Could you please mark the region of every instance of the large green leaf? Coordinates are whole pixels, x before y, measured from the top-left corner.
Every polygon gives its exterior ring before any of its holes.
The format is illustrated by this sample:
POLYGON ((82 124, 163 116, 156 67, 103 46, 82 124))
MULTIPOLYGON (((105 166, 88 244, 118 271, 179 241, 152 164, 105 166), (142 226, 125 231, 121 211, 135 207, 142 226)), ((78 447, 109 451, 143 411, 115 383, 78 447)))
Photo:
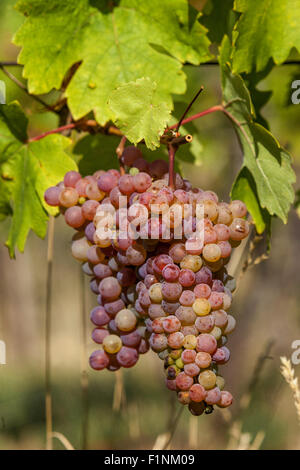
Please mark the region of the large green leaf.
POLYGON ((113 168, 119 169, 119 163, 116 154, 116 149, 120 141, 120 137, 98 134, 96 135, 86 135, 77 142, 73 149, 73 154, 80 156, 80 159, 78 163, 78 167, 81 174, 85 176, 93 174, 96 170, 107 170, 113 168))
POLYGON ((161 100, 172 104, 171 93, 180 94, 185 92, 186 77, 182 70, 182 62, 187 61, 197 64, 210 58, 209 41, 206 36, 206 31, 198 21, 199 14, 195 11, 192 22, 190 16, 191 9, 186 0, 174 0, 147 2, 138 2, 134 0, 125 0, 109 13, 101 11, 101 2, 84 0, 60 2, 59 0, 21 0, 17 5, 18 9, 28 16, 15 38, 15 43, 22 47, 18 62, 25 64, 24 75, 28 80, 30 92, 38 94, 47 92, 53 88, 59 88, 66 73, 72 64, 81 62, 66 91, 72 114, 77 120, 93 110, 99 123, 104 124, 113 117, 107 104, 111 91, 123 84, 147 76, 157 84, 157 89, 161 100))
POLYGON ((235 28, 235 40, 233 52, 233 73, 249 72, 253 69, 260 71, 264 69, 271 57, 277 65, 286 60, 292 48, 295 47, 300 51, 300 4, 299 0, 268 0, 264 1, 260 0, 235 0, 234 8, 238 12, 242 13, 235 28))
POLYGON ((144 139, 147 146, 153 150, 159 146, 160 142, 159 138, 163 133, 170 116, 170 106, 160 100, 160 96, 157 92, 157 85, 148 78, 142 78, 121 86, 112 92, 109 102, 109 106, 113 113, 113 119, 122 132, 126 135, 127 139, 135 144, 144 139))
MULTIPOLYGON (((230 52, 229 38, 225 38, 221 49, 220 62, 222 74, 223 100, 230 117, 234 124, 241 143, 244 156, 243 165, 249 170, 254 182, 247 185, 252 188, 255 182, 255 190, 253 194, 257 193, 260 207, 267 210, 270 215, 276 215, 286 222, 289 209, 294 197, 294 191, 292 185, 295 181, 295 175, 291 166, 291 159, 287 152, 283 149, 272 135, 263 127, 254 121, 254 111, 248 91, 241 77, 232 73, 229 60, 230 52)), ((262 230, 262 220, 253 202, 249 209, 258 228, 262 230)), ((248 190, 246 185, 239 182, 239 192, 244 187, 242 200, 246 200, 248 190)))
POLYGON ((237 18, 237 13, 233 11, 233 6, 234 0, 222 0, 221 2, 218 0, 210 0, 205 3, 203 11, 203 17, 199 19, 203 25, 208 29, 208 36, 211 41, 217 43, 221 43, 222 39, 225 34, 230 34, 233 28, 235 22, 237 18))
POLYGON ((28 143, 26 137, 27 120, 17 102, 7 105, 0 106, 0 219, 11 214, 12 218, 7 243, 10 255, 14 257, 15 247, 23 252, 28 233, 32 229, 39 237, 44 237, 47 229, 47 212, 54 215, 59 211, 55 208, 48 206, 43 199, 44 192, 49 186, 57 184, 63 177, 66 172, 72 169, 76 169, 76 165, 72 158, 65 152, 70 144, 69 139, 60 135, 52 135, 38 141, 28 143))

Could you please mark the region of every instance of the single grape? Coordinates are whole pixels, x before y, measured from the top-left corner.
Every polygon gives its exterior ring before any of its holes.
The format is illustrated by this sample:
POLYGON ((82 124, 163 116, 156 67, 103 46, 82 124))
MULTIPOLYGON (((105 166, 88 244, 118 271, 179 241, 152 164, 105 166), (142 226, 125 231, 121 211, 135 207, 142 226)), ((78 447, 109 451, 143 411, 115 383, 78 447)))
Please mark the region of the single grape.
POLYGON ((165 316, 165 313, 160 304, 151 304, 148 309, 148 314, 151 319, 160 318, 165 316))
POLYGON ((224 333, 225 335, 229 334, 233 331, 234 331, 236 325, 236 321, 234 317, 232 315, 228 315, 228 322, 226 328, 225 327, 224 333))
POLYGON ((200 384, 193 384, 190 388, 189 392, 190 398, 193 402, 198 403, 202 402, 206 397, 207 393, 204 387, 200 384))
POLYGON ((152 162, 151 162, 149 167, 150 175, 154 178, 162 178, 164 174, 168 171, 168 163, 164 160, 159 159, 152 162))
POLYGON ((180 242, 177 242, 172 244, 169 250, 169 255, 175 263, 180 263, 186 255, 185 244, 180 242))
POLYGON ((195 281, 195 276, 194 272, 190 269, 181 269, 178 279, 179 283, 184 287, 190 287, 194 285, 195 281))
POLYGON ((137 319, 133 312, 130 310, 125 308, 121 310, 116 314, 115 318, 115 322, 118 329, 122 331, 131 331, 136 325, 137 319))
POLYGON ((131 332, 130 333, 121 335, 121 339, 124 346, 132 347, 137 348, 141 342, 142 338, 142 337, 139 331, 137 330, 135 330, 131 332))
POLYGON ((93 220, 97 210, 99 204, 97 201, 93 200, 87 200, 82 206, 82 213, 85 219, 91 221, 93 220))
POLYGON ((210 296, 208 300, 211 306, 212 310, 216 310, 220 309, 223 305, 223 294, 220 292, 212 291, 210 296))
POLYGON ((47 204, 51 206, 57 206, 60 204, 59 197, 61 190, 62 189, 56 186, 52 186, 54 187, 50 187, 45 191, 44 196, 44 198, 47 204))
POLYGON ((205 333, 201 333, 197 338, 197 343, 196 348, 197 352, 206 352, 213 355, 217 348, 217 342, 215 338, 215 337, 210 334, 205 333))
POLYGON ((215 326, 216 326, 222 329, 225 328, 228 322, 228 316, 224 309, 223 311, 221 308, 221 310, 217 310, 212 312, 212 315, 214 319, 215 326))
POLYGON ((190 403, 191 400, 189 395, 189 391, 179 391, 177 395, 178 400, 182 405, 186 405, 190 403))
POLYGON ((119 283, 122 287, 128 287, 134 284, 136 279, 136 276, 133 270, 125 267, 120 269, 119 270, 117 274, 117 279, 119 283))
POLYGON ((168 301, 177 301, 179 298, 182 292, 182 287, 179 283, 175 282, 172 283, 168 282, 163 282, 162 285, 161 291, 164 299, 168 301))
POLYGON ((184 290, 186 291, 183 291, 179 299, 180 304, 184 306, 192 306, 195 300, 195 296, 194 292, 189 290, 184 290))
POLYGON ((229 349, 224 346, 222 347, 217 349, 215 353, 213 354, 212 359, 218 364, 225 364, 230 358, 230 353, 229 349))
POLYGON ((104 307, 100 306, 93 308, 90 315, 91 320, 94 325, 102 327, 103 326, 107 325, 110 321, 111 319, 105 310, 104 307))
POLYGON ((119 336, 113 334, 109 334, 111 335, 106 336, 103 341, 103 348, 107 353, 111 354, 115 354, 120 350, 122 346, 122 342, 119 336))
POLYGON ((211 293, 211 289, 209 285, 207 284, 202 283, 197 285, 196 285, 194 289, 194 294, 196 298, 203 299, 207 299, 209 298, 211 293))
POLYGON ((247 213, 247 208, 245 204, 242 201, 238 200, 233 200, 229 205, 229 207, 231 211, 234 218, 243 218, 247 213))
POLYGON ((111 268, 107 265, 102 263, 99 263, 95 265, 93 269, 95 275, 98 279, 102 279, 110 277, 112 277, 112 272, 111 268))
POLYGON ((204 390, 209 390, 214 388, 216 384, 216 375, 213 371, 209 370, 205 370, 199 373, 198 380, 199 384, 203 386, 206 389, 204 390))
POLYGON ((165 382, 168 389, 172 391, 176 391, 177 390, 176 381, 175 379, 169 379, 167 378, 165 382))
POLYGON ((125 368, 129 368, 135 365, 138 360, 139 356, 139 355, 136 349, 125 346, 122 346, 118 353, 117 354, 117 361, 119 365, 125 368))
POLYGON ((192 387, 193 383, 193 378, 189 376, 183 372, 181 372, 177 375, 176 380, 176 385, 179 390, 184 390, 182 391, 188 390, 192 387))
POLYGON ((220 402, 221 397, 221 393, 220 389, 217 386, 212 389, 208 390, 207 393, 205 400, 205 402, 209 405, 214 405, 220 402))
POLYGON ((211 335, 214 336, 217 341, 222 337, 222 331, 219 327, 215 326, 214 327, 210 332, 211 335))
POLYGON ((129 195, 133 193, 135 189, 133 182, 133 177, 130 175, 126 174, 122 176, 121 176, 118 183, 118 186, 122 194, 129 195))
POLYGON ((211 309, 211 305, 209 301, 205 298, 196 298, 192 306, 193 310, 196 314, 198 316, 205 316, 209 314, 211 309))
POLYGON ((105 351, 101 350, 97 350, 92 353, 89 359, 90 366, 95 370, 102 370, 108 366, 109 364, 109 358, 105 351))
POLYGON ((83 237, 73 241, 71 247, 72 256, 79 261, 84 262, 88 260, 88 251, 90 247, 89 243, 85 237, 83 237))
POLYGON ((95 328, 92 333, 92 337, 93 341, 99 344, 102 344, 105 337, 109 335, 109 333, 107 329, 103 328, 95 328))
POLYGON ((72 187, 74 188, 78 180, 79 181, 81 178, 81 174, 76 171, 70 171, 66 173, 64 177, 64 185, 67 187, 72 187))
POLYGON ((110 192, 118 183, 119 177, 117 174, 113 174, 108 172, 101 174, 97 181, 98 187, 100 190, 106 193, 110 193, 110 192))
POLYGON ((72 206, 74 207, 69 207, 64 214, 66 223, 70 226, 74 228, 78 228, 82 226, 84 224, 85 220, 84 216, 83 215, 81 207, 77 206, 72 206))
POLYGON ((211 243, 206 245, 205 245, 203 249, 203 256, 206 261, 210 262, 214 262, 218 261, 221 257, 221 249, 217 244, 211 243))
POLYGON ((197 341, 197 337, 195 335, 189 334, 184 337, 183 346, 186 349, 195 349, 196 347, 197 341))
POLYGON ((142 158, 142 152, 136 147, 132 145, 132 146, 126 146, 122 154, 121 159, 122 163, 127 166, 132 166, 135 161, 140 158, 142 158))
POLYGON ((162 275, 167 282, 173 282, 177 281, 180 273, 180 269, 177 265, 173 264, 168 264, 163 268, 162 273, 162 275))
POLYGON ((225 383, 225 379, 221 376, 217 375, 216 382, 216 386, 222 391, 224 389, 225 383))
POLYGON ((162 319, 162 323, 163 329, 166 333, 173 333, 179 331, 181 327, 181 323, 177 317, 173 315, 171 315, 169 316, 165 317, 162 319))
POLYGON ((163 333, 164 331, 162 318, 157 318, 152 321, 152 328, 153 332, 159 334, 159 333, 163 333))
POLYGON ((173 333, 172 333, 168 336, 167 340, 168 346, 174 349, 178 349, 182 347, 184 339, 184 335, 180 332, 178 331, 173 333))
POLYGON ((136 244, 133 246, 129 246, 127 250, 126 251, 126 256, 128 260, 128 263, 134 266, 140 266, 145 262, 146 258, 146 252, 143 246, 141 245, 136 244))
POLYGON ((98 288, 99 290, 99 283, 97 279, 92 279, 90 282, 90 288, 93 293, 97 295, 99 291, 98 288))
MULTIPOLYGON (((116 300, 119 296, 121 292, 121 287, 119 283, 116 278, 110 276, 101 280, 101 281, 99 285, 99 293, 101 294, 102 298, 107 300, 110 301, 116 300)), ((95 272, 95 267, 94 270, 95 272)))
POLYGON ((134 188, 138 193, 142 193, 146 191, 151 185, 152 181, 151 176, 144 172, 140 172, 132 177, 133 181, 134 188))
POLYGON ((211 355, 209 353, 205 352, 198 352, 196 355, 195 359, 195 363, 202 369, 206 369, 207 368, 211 365, 212 359, 211 355))
POLYGON ((196 315, 193 309, 194 308, 181 306, 176 310, 175 314, 176 316, 180 321, 182 325, 183 326, 192 325, 194 324, 196 319, 196 315))
POLYGON ((186 349, 182 352, 181 356, 182 362, 185 364, 187 364, 195 362, 196 355, 196 351, 192 349, 186 349))
POLYGON ((223 202, 222 202, 218 204, 218 214, 217 223, 220 224, 230 225, 232 221, 233 217, 232 213, 228 204, 223 202))
POLYGON ((104 305, 105 310, 108 314, 112 316, 116 315, 119 311, 125 308, 125 304, 123 300, 121 299, 117 299, 117 300, 110 302, 106 302, 104 305))
POLYGON ((230 392, 226 391, 221 391, 221 397, 218 403, 217 404, 219 407, 224 408, 228 407, 232 404, 233 400, 233 398, 230 392))
POLYGON ((89 181, 84 178, 82 178, 78 180, 75 185, 75 188, 80 197, 86 197, 86 188, 89 183, 89 181))
POLYGON ((133 164, 133 167, 138 169, 140 172, 144 172, 149 173, 149 164, 146 160, 142 158, 139 158, 135 160, 133 164))
POLYGON ((156 334, 152 333, 150 337, 150 345, 153 350, 158 352, 166 349, 168 345, 167 341, 167 337, 163 334, 156 334))
POLYGON ((195 273, 196 272, 201 268, 202 264, 202 260, 200 256, 196 255, 186 255, 182 260, 180 263, 181 270, 182 269, 189 269, 195 273))
POLYGON ((189 405, 189 411, 195 416, 199 416, 203 414, 206 408, 206 406, 204 402, 203 401, 198 403, 194 402, 191 402, 189 405))
POLYGON ((197 329, 200 333, 207 333, 211 331, 213 329, 214 325, 214 318, 212 315, 208 315, 203 317, 198 317, 195 322, 195 325, 197 329))
POLYGON ((195 278, 196 284, 200 284, 202 283, 207 284, 210 286, 212 282, 212 273, 210 269, 206 266, 204 266, 196 273, 195 278))
POLYGON ((230 230, 230 235, 231 239, 235 241, 239 241, 247 237, 249 233, 249 224, 246 220, 239 218, 234 218, 234 219, 229 228, 230 230))
POLYGON ((160 283, 156 283, 150 286, 149 293, 150 298, 153 303, 159 303, 163 300, 162 287, 160 283))
POLYGON ((195 363, 192 363, 184 365, 184 373, 191 377, 194 377, 198 375, 200 371, 200 369, 195 363))

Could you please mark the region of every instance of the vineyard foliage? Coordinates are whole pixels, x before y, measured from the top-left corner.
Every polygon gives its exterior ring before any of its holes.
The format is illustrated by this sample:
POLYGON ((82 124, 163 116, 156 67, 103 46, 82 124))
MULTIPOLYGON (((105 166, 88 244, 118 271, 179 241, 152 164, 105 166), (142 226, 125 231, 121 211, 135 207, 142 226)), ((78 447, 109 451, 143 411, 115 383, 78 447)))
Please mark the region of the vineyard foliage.
MULTIPOLYGON (((56 210, 44 204, 43 195, 46 188, 59 182, 68 170, 79 168, 83 175, 96 168, 107 169, 118 164, 111 159, 121 137, 109 135, 110 126, 116 126, 134 145, 142 141, 151 151, 160 146, 161 137, 167 126, 175 123, 179 108, 186 102, 186 77, 183 67, 187 63, 197 67, 210 61, 219 61, 220 82, 223 94, 222 101, 227 116, 235 129, 243 151, 243 161, 232 188, 232 196, 245 202, 253 218, 258 233, 269 231, 272 218, 277 217, 286 223, 294 195, 293 185, 295 177, 291 164, 291 158, 268 129, 269 125, 260 114, 261 108, 270 97, 270 93, 263 93, 255 89, 260 80, 285 61, 293 49, 300 51, 300 6, 298 0, 271 0, 267 2, 239 0, 231 1, 208 0, 201 11, 186 0, 121 0, 117 2, 101 0, 47 0, 21 0, 15 5, 18 12, 24 16, 24 21, 12 40, 20 49, 18 60, 30 94, 41 96, 45 102, 55 88, 57 100, 53 109, 60 117, 61 126, 65 124, 64 116, 71 116, 75 128, 68 137, 56 132, 40 139, 29 138, 27 132, 28 121, 25 113, 17 102, 0 105, 0 220, 11 218, 7 244, 10 255, 14 257, 16 248, 23 252, 29 231, 33 230, 40 237, 45 237, 49 215, 56 215, 56 210), (95 122, 91 136, 85 132, 84 121, 95 122)), ((197 136, 194 136, 193 148, 178 151, 177 158, 197 163, 197 136)))

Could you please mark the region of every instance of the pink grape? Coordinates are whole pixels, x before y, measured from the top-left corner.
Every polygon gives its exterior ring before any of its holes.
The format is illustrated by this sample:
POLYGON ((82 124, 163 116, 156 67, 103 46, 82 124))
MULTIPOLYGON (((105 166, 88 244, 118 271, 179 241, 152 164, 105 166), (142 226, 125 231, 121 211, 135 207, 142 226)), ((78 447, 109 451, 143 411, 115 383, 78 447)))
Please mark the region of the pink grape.
POLYGON ((136 147, 132 145, 132 146, 126 146, 122 154, 121 159, 122 163, 127 166, 132 166, 135 161, 139 158, 142 158, 142 152, 136 147))
POLYGON ((222 408, 225 408, 231 405, 233 401, 233 398, 230 392, 226 391, 221 391, 221 397, 217 405, 222 408))
POLYGON ((229 207, 231 211, 234 218, 241 218, 247 215, 247 208, 245 204, 242 201, 238 200, 233 200, 229 205, 229 207))
POLYGON ((122 367, 127 368, 129 368, 135 365, 138 360, 139 356, 137 351, 136 349, 125 346, 123 346, 117 354, 116 359, 117 357, 117 361, 122 367))
POLYGON ((173 244, 172 244, 169 251, 169 254, 172 259, 175 263, 180 263, 187 253, 186 252, 184 243, 178 242, 173 244))
POLYGON ((168 170, 168 163, 164 160, 159 160, 161 159, 157 160, 156 160, 150 163, 149 169, 150 173, 153 178, 161 178, 168 170))
POLYGON ((217 240, 220 241, 227 241, 230 237, 230 231, 228 227, 224 224, 216 224, 214 227, 214 229, 217 234, 217 240))
POLYGON ((180 306, 176 311, 175 313, 176 317, 180 320, 182 325, 184 326, 189 325, 193 325, 196 319, 196 315, 192 308, 190 307, 180 306))
POLYGON ((154 333, 163 333, 164 331, 162 318, 155 318, 152 322, 152 329, 154 333))
POLYGON ((92 333, 92 337, 93 341, 99 344, 103 344, 102 343, 105 337, 109 335, 109 333, 107 329, 103 328, 95 328, 92 333))
POLYGON ((91 315, 90 315, 92 323, 97 326, 103 326, 107 325, 110 321, 111 320, 109 316, 103 307, 99 306, 100 307, 96 307, 91 311, 91 315))
POLYGON ((57 206, 60 204, 59 199, 59 197, 61 190, 59 187, 55 186, 51 187, 50 187, 45 191, 44 196, 44 198, 47 204, 51 206, 57 206))
POLYGON ((200 372, 200 369, 197 364, 193 363, 189 363, 184 366, 184 372, 188 375, 192 377, 193 377, 197 376, 200 372))
POLYGON ((67 187, 72 187, 74 188, 78 180, 79 181, 81 178, 81 174, 76 171, 70 171, 66 173, 64 177, 64 185, 67 187))
POLYGON ((82 213, 85 218, 86 219, 91 221, 93 220, 96 213, 97 207, 98 209, 99 204, 97 201, 91 200, 87 200, 82 206, 82 213))
POLYGON ((212 291, 220 292, 224 292, 224 285, 222 281, 218 279, 214 279, 216 280, 213 280, 212 287, 212 291))
POLYGON ((189 290, 184 290, 186 291, 183 291, 179 299, 180 304, 184 306, 192 306, 195 300, 195 296, 194 292, 189 290))
POLYGON ((152 268, 154 272, 154 274, 160 275, 162 274, 162 270, 168 265, 173 265, 173 261, 171 257, 166 254, 161 254, 153 259, 152 264, 152 268))
POLYGON ((217 387, 214 388, 210 390, 208 390, 206 395, 205 402, 209 405, 214 405, 221 401, 221 392, 219 388, 217 387))
POLYGON ((107 313, 112 316, 116 315, 119 311, 125 308, 125 304, 123 300, 119 299, 116 300, 111 302, 107 302, 104 304, 104 308, 107 313))
POLYGON ((183 346, 182 345, 184 340, 184 336, 181 332, 177 331, 177 332, 172 333, 169 335, 167 340, 168 346, 174 349, 178 349, 183 346))
POLYGON ((194 402, 199 403, 205 400, 207 393, 205 389, 202 385, 198 384, 193 384, 190 388, 189 392, 191 400, 194 402))
POLYGON ((181 269, 178 280, 180 284, 184 287, 190 287, 193 285, 194 285, 196 278, 195 274, 192 270, 188 269, 181 269))
POLYGON ((145 261, 146 257, 146 252, 143 246, 141 245, 135 244, 134 246, 130 246, 126 251, 126 256, 128 260, 128 263, 133 265, 134 266, 138 266, 142 265, 145 261))
POLYGON ((196 350, 199 352, 206 352, 210 354, 214 354, 217 348, 217 342, 215 338, 210 334, 203 333, 198 336, 196 350))
POLYGON ((168 301, 174 301, 178 300, 182 292, 182 287, 179 283, 175 283, 163 282, 162 285, 162 294, 164 298, 168 301))
POLYGON ((213 310, 217 310, 222 307, 223 303, 223 296, 221 292, 212 291, 210 296, 208 300, 209 300, 211 307, 213 310))
POLYGON ((144 192, 151 186, 152 180, 150 176, 146 173, 145 172, 141 172, 133 176, 133 183, 135 191, 139 192, 140 193, 144 192))
POLYGON ((222 329, 223 328, 227 325, 228 321, 228 316, 224 309, 223 311, 222 309, 220 310, 216 310, 212 312, 212 315, 214 319, 214 325, 222 329))
POLYGON ((92 353, 89 359, 90 366, 95 370, 102 370, 108 366, 109 364, 109 356, 102 350, 97 350, 92 353))
POLYGON ((112 276, 112 272, 111 268, 108 265, 100 263, 94 266, 94 270, 93 268, 95 274, 98 279, 102 279, 107 278, 112 276))
POLYGON ((130 175, 126 174, 122 176, 121 176, 118 183, 118 186, 122 194, 129 195, 133 193, 135 189, 133 182, 133 177, 130 175))
POLYGON ((232 249, 231 244, 227 241, 219 241, 217 244, 219 247, 221 251, 221 258, 227 258, 230 256, 232 249))
POLYGON ((172 315, 169 316, 162 319, 162 324, 163 330, 167 333, 173 333, 179 331, 181 327, 181 323, 176 316, 172 315))
POLYGON ((108 172, 107 172, 99 176, 97 181, 98 187, 101 191, 108 193, 118 184, 119 177, 118 176, 108 172))
POLYGON ((82 178, 77 181, 75 185, 75 188, 78 193, 80 197, 86 197, 86 188, 89 183, 87 179, 82 178))
POLYGON ((200 333, 207 333, 211 331, 213 329, 214 325, 214 317, 211 315, 207 315, 202 317, 197 317, 196 322, 195 320, 195 325, 197 329, 200 333))
POLYGON ((161 306, 164 311, 169 314, 174 314, 179 307, 180 307, 180 303, 178 302, 168 302, 165 300, 164 299, 161 303, 161 306))
POLYGON ((184 364, 187 364, 195 362, 196 355, 196 351, 192 349, 186 349, 182 352, 181 357, 181 358, 184 364))
POLYGON ((168 345, 166 336, 163 334, 155 334, 153 332, 150 338, 150 344, 151 348, 155 351, 162 351, 167 348, 168 345))
POLYGON ((204 266, 196 273, 196 279, 195 279, 197 284, 201 284, 202 283, 206 284, 211 285, 212 281, 212 273, 210 269, 208 267, 204 266))
POLYGON ((77 206, 72 206, 74 207, 69 207, 64 214, 66 223, 69 225, 74 228, 78 228, 82 226, 84 224, 85 220, 84 216, 83 216, 81 207, 77 206))
POLYGON ((137 330, 135 330, 125 335, 121 335, 121 337, 120 337, 124 346, 133 347, 135 348, 139 346, 140 343, 142 338, 140 334, 137 330))
POLYGON ((132 165, 133 167, 138 169, 140 172, 144 172, 148 173, 149 171, 149 164, 145 159, 141 158, 137 158, 132 165))
POLYGON ((203 298, 207 299, 210 297, 211 293, 211 289, 209 285, 207 284, 202 283, 195 286, 194 291, 195 297, 199 298, 203 298))
POLYGON ((173 264, 168 264, 163 268, 162 273, 162 275, 167 282, 173 282, 177 281, 180 272, 180 268, 177 265, 173 264))
POLYGON ((179 390, 188 390, 192 387, 193 383, 193 381, 192 377, 189 376, 183 372, 181 372, 177 375, 176 380, 176 385, 179 390))
POLYGON ((231 224, 229 228, 230 230, 230 236, 232 240, 239 241, 247 237, 249 233, 249 224, 246 220, 239 218, 235 218, 231 224))
POLYGON ((99 285, 99 292, 103 298, 111 301, 116 300, 119 296, 121 292, 121 287, 118 281, 114 277, 110 276, 101 280, 100 284, 99 285))

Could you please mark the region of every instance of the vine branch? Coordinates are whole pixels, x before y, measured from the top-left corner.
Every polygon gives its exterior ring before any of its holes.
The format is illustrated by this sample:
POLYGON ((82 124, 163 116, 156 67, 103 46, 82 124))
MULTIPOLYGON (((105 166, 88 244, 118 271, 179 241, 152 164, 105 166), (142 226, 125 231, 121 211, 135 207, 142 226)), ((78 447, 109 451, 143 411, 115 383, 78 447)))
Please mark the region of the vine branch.
MULTIPOLYGON (((5 68, 5 63, 7 67, 7 63, 0 62, 0 68, 5 75, 14 83, 28 95, 48 110, 58 114, 58 111, 57 111, 51 106, 46 103, 40 98, 36 95, 31 94, 28 90, 27 87, 10 72, 5 68)), ((11 64, 14 65, 16 64, 11 64)))

